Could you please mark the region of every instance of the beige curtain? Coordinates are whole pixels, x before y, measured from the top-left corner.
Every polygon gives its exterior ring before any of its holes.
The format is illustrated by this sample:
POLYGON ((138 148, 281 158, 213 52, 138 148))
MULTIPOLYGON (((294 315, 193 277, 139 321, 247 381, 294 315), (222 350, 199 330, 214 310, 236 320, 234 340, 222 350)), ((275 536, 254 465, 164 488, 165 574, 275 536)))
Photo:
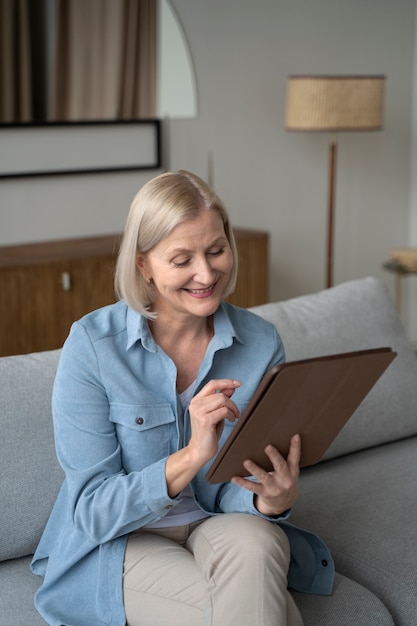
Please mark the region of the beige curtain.
POLYGON ((119 113, 121 118, 150 117, 156 117, 156 73, 157 45, 156 0, 126 0, 125 4, 123 53, 121 61, 121 72, 122 78, 119 103, 119 113))
POLYGON ((56 0, 56 62, 53 72, 49 118, 55 120, 135 119, 156 117, 157 0, 56 0))
POLYGON ((8 122, 29 121, 32 117, 32 99, 30 53, 29 18, 29 0, 0 0, 0 122, 8 122))

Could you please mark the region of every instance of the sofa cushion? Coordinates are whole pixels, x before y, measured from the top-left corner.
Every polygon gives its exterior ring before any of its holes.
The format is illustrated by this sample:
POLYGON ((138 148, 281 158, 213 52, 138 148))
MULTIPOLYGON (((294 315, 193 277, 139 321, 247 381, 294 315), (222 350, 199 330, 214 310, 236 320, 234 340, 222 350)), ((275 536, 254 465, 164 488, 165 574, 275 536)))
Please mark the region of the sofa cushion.
POLYGON ((361 626, 396 626, 387 608, 372 592, 346 577, 336 573, 332 596, 313 596, 295 592, 291 592, 302 616, 304 626, 350 626, 354 625, 361 626))
POLYGON ((269 320, 275 325, 283 340, 288 361, 324 355, 388 346, 400 353, 341 432, 324 457, 328 459, 357 450, 379 445, 386 442, 417 434, 417 357, 406 336, 399 317, 385 285, 377 279, 371 277, 344 283, 330 289, 278 303, 272 303, 252 308, 254 312, 269 320))
POLYGON ((0 525, 0 559, 15 558, 33 553, 47 520, 63 478, 63 473, 56 460, 53 435, 51 408, 51 393, 59 355, 59 350, 40 353, 0 358, 0 379, 1 383, 0 406, 0 439, 2 443, 2 452, 0 456, 0 500, 1 504, 0 525))
POLYGON ((46 623, 34 607, 34 596, 42 581, 42 577, 33 575, 30 569, 31 556, 10 560, 0 564, 0 624, 7 626, 45 626, 46 623))
POLYGON ((335 561, 336 570, 346 576, 353 579, 382 599, 392 614, 396 626, 409 626, 416 623, 417 609, 417 569, 416 565, 417 523, 416 489, 417 479, 417 436, 318 464, 301 470, 300 495, 290 521, 319 534, 328 546, 335 561))

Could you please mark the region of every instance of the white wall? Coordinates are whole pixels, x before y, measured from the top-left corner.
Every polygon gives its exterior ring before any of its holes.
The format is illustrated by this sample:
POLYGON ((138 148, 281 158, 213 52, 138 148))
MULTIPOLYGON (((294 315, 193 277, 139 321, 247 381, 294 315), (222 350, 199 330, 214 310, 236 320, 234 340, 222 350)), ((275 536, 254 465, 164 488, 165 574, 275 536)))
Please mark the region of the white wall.
MULTIPOLYGON (((410 187, 411 191, 410 206, 409 231, 409 236, 408 245, 417 248, 417 37, 415 37, 414 58, 414 68, 412 118, 412 127, 411 131, 412 141, 412 152, 410 162, 410 187)), ((404 316, 406 320, 409 335, 417 346, 417 276, 411 276, 403 280, 404 286, 404 298, 406 306, 404 316)), ((416 13, 415 31, 417 34, 417 15, 416 13)))
POLYGON ((130 172, 106 174, 57 176, 9 179, 0 180, 0 245, 4 245, 114 233, 122 230, 130 203, 135 193, 146 180, 152 177, 153 172, 130 172))
POLYGON ((188 37, 197 75, 200 107, 199 116, 195 121, 171 122, 171 168, 188 167, 203 174, 207 172, 207 152, 214 153, 215 187, 226 202, 236 224, 265 228, 271 232, 271 298, 278 299, 316 290, 324 286, 324 264, 327 181, 327 149, 329 138, 326 134, 290 133, 284 130, 286 77, 292 73, 373 73, 387 75, 385 117, 385 128, 382 132, 340 134, 336 208, 335 283, 371 274, 384 278, 393 293, 394 277, 381 269, 382 262, 388 258, 390 248, 409 244, 410 130, 413 60, 415 0, 314 0, 285 1, 281 0, 173 0, 188 37))
MULTIPOLYGON (((169 124, 169 168, 187 168, 207 177, 209 152, 214 156, 214 185, 226 203, 236 225, 267 229, 271 234, 271 298, 280 299, 323 288, 327 181, 327 147, 329 138, 325 134, 291 133, 284 131, 286 75, 293 73, 374 73, 387 75, 385 125, 383 132, 340 134, 336 208, 335 283, 371 274, 382 277, 393 292, 394 278, 380 268, 392 247, 416 244, 416 200, 412 212, 410 197, 411 112, 414 44, 415 0, 285 0, 172 0, 187 35, 198 81, 199 114, 194 120, 171 120, 169 124)), ((28 179, 0 182, 0 244, 112 232, 121 228, 132 196, 144 180, 154 174, 150 173, 28 179)), ((417 316, 413 308, 406 321, 410 333, 410 318, 417 316)), ((417 328, 413 327, 413 338, 417 338, 417 328)))

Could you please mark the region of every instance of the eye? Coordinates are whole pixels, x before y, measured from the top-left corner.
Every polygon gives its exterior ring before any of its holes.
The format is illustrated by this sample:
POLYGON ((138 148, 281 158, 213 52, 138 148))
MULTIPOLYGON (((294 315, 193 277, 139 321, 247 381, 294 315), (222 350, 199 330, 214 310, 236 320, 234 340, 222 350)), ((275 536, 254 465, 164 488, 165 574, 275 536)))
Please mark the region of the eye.
POLYGON ((219 248, 215 249, 209 251, 208 254, 211 256, 215 256, 213 257, 220 256, 224 251, 224 247, 219 248))
POLYGON ((173 260, 172 263, 174 267, 179 268, 185 267, 189 264, 190 260, 188 257, 187 259, 181 260, 183 259, 177 260, 173 260))

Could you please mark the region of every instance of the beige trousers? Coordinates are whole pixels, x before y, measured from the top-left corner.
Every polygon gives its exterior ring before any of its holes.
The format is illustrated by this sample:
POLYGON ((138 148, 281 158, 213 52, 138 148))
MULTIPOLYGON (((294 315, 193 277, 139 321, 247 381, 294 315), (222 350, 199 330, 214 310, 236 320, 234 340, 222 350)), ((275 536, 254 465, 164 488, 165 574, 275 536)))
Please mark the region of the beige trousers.
POLYGON ((287 575, 290 557, 288 541, 284 532, 276 525, 256 516, 241 514, 227 514, 213 517, 187 526, 141 531, 131 534, 128 540, 124 565, 124 600, 128 626, 302 626, 302 620, 296 605, 287 590, 287 575))

